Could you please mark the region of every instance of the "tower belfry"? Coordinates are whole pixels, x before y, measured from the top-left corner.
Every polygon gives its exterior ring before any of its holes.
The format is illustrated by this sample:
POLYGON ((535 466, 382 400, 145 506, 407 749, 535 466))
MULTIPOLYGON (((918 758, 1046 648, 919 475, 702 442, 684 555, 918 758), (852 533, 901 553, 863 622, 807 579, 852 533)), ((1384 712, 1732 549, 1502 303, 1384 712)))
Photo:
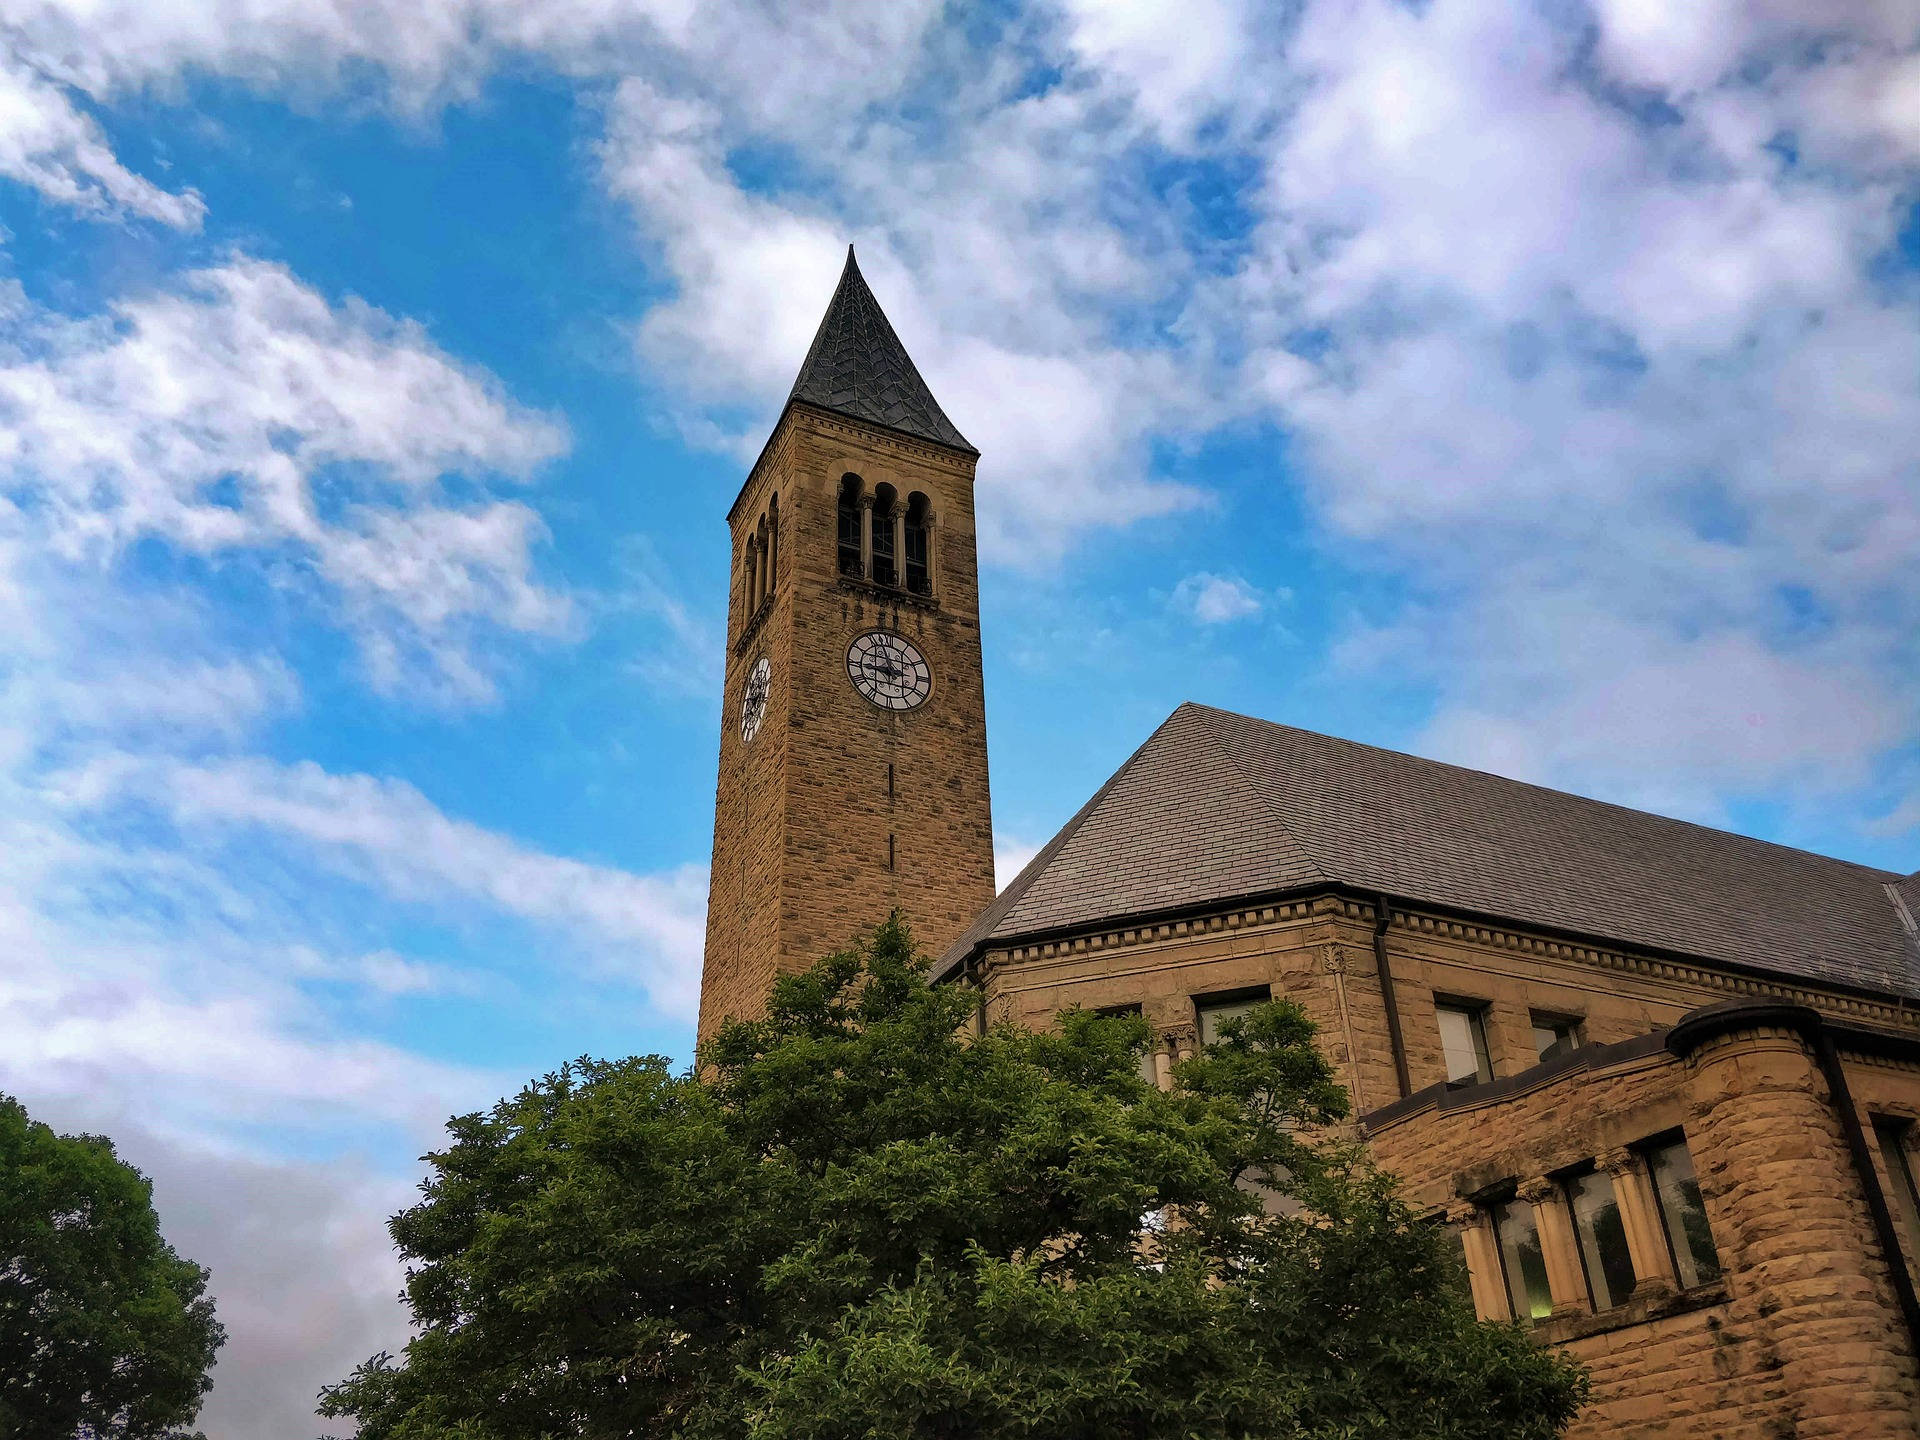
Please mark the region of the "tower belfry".
POLYGON ((732 574, 714 845, 700 1009, 702 1040, 725 1018, 757 1015, 776 975, 802 969, 899 908, 928 952, 941 952, 994 896, 972 489, 977 453, 941 409, 864 280, 850 248, 844 270, 777 423, 730 511, 732 574))

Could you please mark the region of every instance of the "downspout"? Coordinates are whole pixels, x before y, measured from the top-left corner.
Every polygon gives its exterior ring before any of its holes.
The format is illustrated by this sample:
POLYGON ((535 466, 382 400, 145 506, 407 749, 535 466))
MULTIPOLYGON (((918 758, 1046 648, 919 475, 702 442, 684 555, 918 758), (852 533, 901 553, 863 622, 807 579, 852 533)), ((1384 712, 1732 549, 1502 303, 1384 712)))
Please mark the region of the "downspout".
POLYGON ((1812 1035, 1817 1058, 1844 1133, 1853 1164, 1865 1194, 1873 1226, 1908 1333, 1916 1362, 1920 1362, 1920 1301, 1900 1243, 1896 1226, 1876 1169, 1831 1032, 1817 1017, 1812 1035))
POLYGON ((1387 949, 1386 934, 1392 916, 1385 893, 1376 895, 1376 918, 1373 936, 1373 945, 1377 971, 1382 991, 1385 1016, 1398 1089, 1399 1098, 1404 1099, 1411 1094, 1410 1078, 1394 983, 1387 949))

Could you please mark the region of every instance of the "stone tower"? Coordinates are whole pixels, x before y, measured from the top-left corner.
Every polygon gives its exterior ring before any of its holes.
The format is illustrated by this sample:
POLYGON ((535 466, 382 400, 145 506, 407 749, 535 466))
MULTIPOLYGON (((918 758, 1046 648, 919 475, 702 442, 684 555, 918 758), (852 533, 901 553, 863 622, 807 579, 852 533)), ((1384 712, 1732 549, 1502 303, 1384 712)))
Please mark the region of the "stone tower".
POLYGON ((844 271, 780 418, 731 510, 732 571, 714 843, 699 1022, 702 1040, 725 1018, 757 1015, 775 975, 801 969, 899 908, 924 949, 938 956, 994 897, 973 500, 976 453, 942 412, 871 293, 850 250, 844 271))

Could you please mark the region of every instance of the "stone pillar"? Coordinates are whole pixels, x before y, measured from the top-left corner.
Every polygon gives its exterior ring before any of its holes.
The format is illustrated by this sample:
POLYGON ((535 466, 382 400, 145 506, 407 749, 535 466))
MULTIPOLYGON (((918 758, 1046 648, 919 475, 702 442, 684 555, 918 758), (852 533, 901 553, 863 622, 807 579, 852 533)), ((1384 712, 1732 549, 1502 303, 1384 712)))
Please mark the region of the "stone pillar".
POLYGON ((1480 1319, 1501 1321, 1511 1317, 1511 1303, 1505 1287, 1501 1263, 1489 1216, 1483 1207, 1467 1202, 1458 1202, 1446 1210, 1446 1219, 1459 1233, 1465 1255, 1476 1314, 1480 1319))
POLYGON ((874 498, 871 493, 862 493, 859 498, 860 511, 861 555, 861 578, 870 581, 874 578, 873 565, 873 520, 874 498))
POLYGON ((894 584, 902 590, 906 589, 905 500, 897 500, 892 508, 891 519, 893 535, 894 572, 894 584))
POLYGON ((1518 1196, 1532 1207, 1553 1303, 1554 1317, 1588 1313, 1590 1303, 1569 1209, 1558 1185, 1543 1177, 1534 1177, 1518 1186, 1518 1196))
POLYGON ((1184 1061, 1192 1058, 1197 1050, 1197 1029, 1192 1023, 1183 1023, 1165 1028, 1162 1033, 1163 1039, 1167 1047, 1172 1050, 1177 1060, 1184 1061))
POLYGON ((1155 1045, 1152 1056, 1155 1084, 1161 1091, 1166 1092, 1172 1089, 1171 1067, 1172 1061, 1167 1045, 1163 1042, 1155 1045))
POLYGON ((1599 1167, 1610 1175, 1636 1279, 1634 1297, 1671 1293, 1678 1288, 1650 1177, 1641 1158, 1625 1148, 1616 1148, 1596 1158, 1599 1167))
POLYGON ((1863 1189, 1810 1040, 1822 1022, 1809 1010, 1783 1004, 1713 1006, 1685 1017, 1669 1034, 1668 1047, 1689 1064, 1687 1137, 1715 1242, 1731 1288, 1776 1357, 1789 1411, 1780 1417, 1798 1440, 1913 1440, 1920 1432, 1914 1356, 1878 1252, 1863 1189))
POLYGON ((939 579, 939 528, 937 515, 929 508, 925 518, 925 530, 927 549, 928 599, 938 601, 941 591, 939 579))

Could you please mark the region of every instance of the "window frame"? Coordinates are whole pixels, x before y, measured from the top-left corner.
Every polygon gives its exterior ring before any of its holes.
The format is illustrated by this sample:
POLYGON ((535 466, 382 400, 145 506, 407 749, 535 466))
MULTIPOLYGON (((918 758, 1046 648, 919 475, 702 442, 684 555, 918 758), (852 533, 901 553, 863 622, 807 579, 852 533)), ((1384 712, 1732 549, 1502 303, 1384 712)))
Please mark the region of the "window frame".
MULTIPOLYGON (((1140 1057, 1138 1074, 1143 1081, 1151 1088, 1158 1090, 1160 1086, 1155 1061, 1157 1050, 1156 1039, 1149 1021, 1149 1040, 1140 1057)), ((1093 1013, 1104 1018, 1117 1018, 1137 1015, 1145 1019, 1144 1005, 1138 1001, 1113 1005, 1096 1007, 1093 1013)))
POLYGON ((1920 1177, 1915 1176, 1908 1142, 1916 1127, 1915 1120, 1904 1116, 1875 1113, 1869 1116, 1876 1144, 1881 1151, 1881 1164, 1885 1168, 1890 1187, 1895 1190, 1895 1206, 1901 1213, 1906 1243, 1912 1252, 1909 1258, 1910 1268, 1920 1269, 1920 1177))
MULTIPOLYGON (((1587 1046, 1585 1017, 1562 1012, 1529 1008, 1529 1019, 1536 1048, 1536 1063, 1546 1063, 1550 1060, 1557 1060, 1587 1046), (1566 1031, 1565 1037, 1569 1042, 1564 1049, 1550 1055, 1539 1048, 1539 1034, 1542 1030, 1553 1032, 1566 1031)), ((1562 1037, 1556 1034, 1555 1045, 1559 1044, 1562 1037)))
MULTIPOLYGON (((1597 1314, 1626 1305, 1642 1278, 1633 1264, 1630 1245, 1625 1234, 1625 1217, 1621 1214, 1619 1195, 1612 1175, 1597 1165, 1583 1167, 1557 1177, 1560 1196, 1572 1229, 1575 1251, 1579 1259, 1590 1309, 1597 1314), (1607 1303, 1603 1306, 1583 1239, 1583 1228, 1573 1189, 1576 1183, 1590 1180, 1602 1177, 1610 1193, 1616 1219, 1621 1228, 1620 1253, 1634 1279, 1624 1295, 1614 1295, 1612 1282, 1601 1273, 1607 1287, 1607 1303)), ((1600 1246, 1597 1228, 1594 1232, 1594 1248, 1597 1253, 1600 1246)))
POLYGON ((1195 1018, 1196 1047, 1203 1047, 1210 1042, 1206 1037, 1208 1012, 1233 1007, 1250 1007, 1274 999, 1273 986, 1266 984, 1216 992, 1207 992, 1190 996, 1195 1018))
POLYGON ((1442 1063, 1447 1072, 1445 1083, 1450 1089, 1488 1083, 1496 1077, 1486 1021, 1491 1005, 1490 1001, 1448 993, 1435 993, 1433 1000, 1436 1019, 1436 1030, 1440 1032, 1442 1063), (1475 1076, 1456 1079, 1451 1073, 1451 1063, 1447 1056, 1446 1034, 1439 1018, 1442 1012, 1461 1014, 1466 1018, 1477 1064, 1475 1076))
POLYGON ((848 472, 842 476, 836 500, 836 563, 839 576, 855 579, 865 579, 865 563, 861 537, 860 504, 865 484, 857 474, 848 472), (850 521, 851 538, 847 535, 850 521))
MULTIPOLYGON (((1517 1192, 1510 1192, 1502 1198, 1480 1201, 1480 1208, 1486 1213, 1493 1240, 1493 1246, 1500 1268, 1502 1287, 1510 1319, 1530 1327, 1552 1317, 1553 1301, 1545 1263, 1544 1242, 1540 1235, 1538 1217, 1531 1203, 1520 1198, 1517 1192), (1541 1252, 1541 1278, 1546 1287, 1547 1307, 1545 1313, 1538 1315, 1533 1314, 1534 1297, 1529 1289, 1527 1293, 1528 1311, 1521 1315, 1515 1291, 1514 1280, 1503 1236, 1502 1213, 1514 1206, 1526 1206, 1527 1219, 1532 1229, 1535 1247, 1541 1252)), ((1524 1272, 1521 1277, 1522 1289, 1527 1288, 1524 1272)))

